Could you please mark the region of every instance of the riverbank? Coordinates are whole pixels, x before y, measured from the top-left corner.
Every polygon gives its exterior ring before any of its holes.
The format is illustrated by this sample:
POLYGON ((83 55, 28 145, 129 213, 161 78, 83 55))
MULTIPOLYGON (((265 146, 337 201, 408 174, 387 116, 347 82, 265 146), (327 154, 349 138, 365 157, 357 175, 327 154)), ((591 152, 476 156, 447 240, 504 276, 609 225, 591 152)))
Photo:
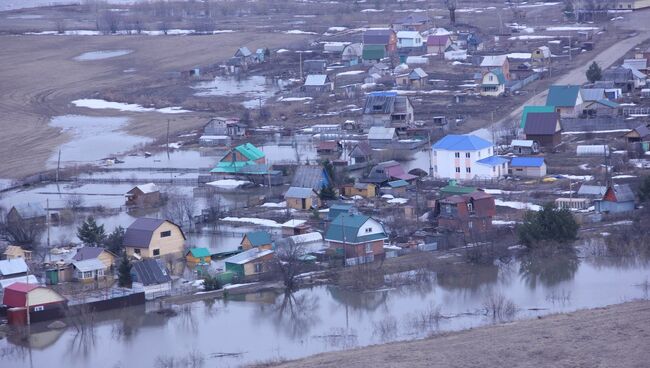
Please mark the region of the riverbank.
POLYGON ((650 352, 646 349, 650 344, 650 324, 641 322, 650 320, 650 301, 637 301, 612 306, 538 318, 444 334, 423 340, 378 345, 347 351, 326 353, 299 360, 278 364, 261 364, 256 367, 274 366, 284 368, 301 367, 493 367, 502 366, 528 368, 546 366, 551 362, 553 367, 646 367, 650 352))

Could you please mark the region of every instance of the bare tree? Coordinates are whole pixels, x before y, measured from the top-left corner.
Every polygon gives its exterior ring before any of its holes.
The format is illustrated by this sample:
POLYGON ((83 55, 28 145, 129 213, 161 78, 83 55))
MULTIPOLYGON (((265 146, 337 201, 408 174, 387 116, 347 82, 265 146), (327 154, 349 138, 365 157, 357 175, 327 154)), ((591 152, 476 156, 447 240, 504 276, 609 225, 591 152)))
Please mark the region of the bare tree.
POLYGON ((78 211, 82 207, 83 207, 84 202, 84 198, 79 194, 78 193, 74 193, 67 198, 66 203, 66 207, 74 212, 78 211))
POLYGON ((456 14, 455 14, 457 7, 457 0, 445 0, 445 5, 449 11, 450 21, 452 25, 455 25, 456 21, 456 14))
POLYGON ((97 22, 97 26, 98 30, 105 34, 115 34, 119 29, 120 22, 121 20, 119 15, 115 12, 109 10, 105 10, 98 14, 97 22))
POLYGON ((34 250, 38 246, 37 242, 40 238, 44 230, 44 223, 35 219, 9 218, 4 209, 0 209, 0 236, 4 240, 13 243, 27 246, 27 248, 34 250))
POLYGON ((66 28, 65 19, 57 19, 55 23, 56 30, 58 34, 62 34, 65 33, 66 28))
POLYGON ((187 224, 191 230, 193 222, 196 206, 192 197, 174 193, 169 193, 168 196, 167 202, 163 210, 163 214, 165 218, 181 226, 187 224))
POLYGON ((286 238, 276 242, 277 246, 275 252, 274 267, 280 274, 286 288, 290 291, 296 289, 296 277, 303 269, 303 256, 307 254, 304 244, 297 244, 293 238, 286 238))

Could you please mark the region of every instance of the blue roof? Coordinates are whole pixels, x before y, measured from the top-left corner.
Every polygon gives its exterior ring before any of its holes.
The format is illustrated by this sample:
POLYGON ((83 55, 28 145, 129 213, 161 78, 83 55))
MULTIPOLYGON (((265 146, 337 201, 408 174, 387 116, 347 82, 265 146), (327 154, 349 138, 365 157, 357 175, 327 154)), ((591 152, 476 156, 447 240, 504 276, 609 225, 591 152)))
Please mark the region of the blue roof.
POLYGON ((620 106, 618 103, 611 101, 607 99, 601 99, 597 101, 597 102, 608 107, 615 108, 619 107, 620 106))
POLYGON ((271 236, 268 232, 262 231, 256 231, 252 232, 249 232, 245 235, 248 239, 253 247, 256 247, 264 245, 271 244, 272 243, 271 236))
POLYGON ((454 150, 461 151, 471 151, 478 150, 486 148, 493 146, 492 143, 477 136, 473 135, 447 135, 433 145, 434 149, 454 150))
POLYGON ((507 159, 497 156, 491 156, 486 158, 476 161, 477 163, 486 165, 491 166, 497 166, 509 161, 507 159))
POLYGON ((544 158, 542 157, 513 157, 510 163, 511 168, 512 167, 541 167, 544 163, 544 158))
POLYGON ((580 85, 553 85, 549 87, 546 103, 547 106, 566 107, 571 107, 575 106, 578 97, 580 93, 580 85))
POLYGON ((380 91, 376 91, 378 92, 373 92, 369 93, 369 95, 374 96, 393 97, 397 96, 397 92, 392 92, 380 91))

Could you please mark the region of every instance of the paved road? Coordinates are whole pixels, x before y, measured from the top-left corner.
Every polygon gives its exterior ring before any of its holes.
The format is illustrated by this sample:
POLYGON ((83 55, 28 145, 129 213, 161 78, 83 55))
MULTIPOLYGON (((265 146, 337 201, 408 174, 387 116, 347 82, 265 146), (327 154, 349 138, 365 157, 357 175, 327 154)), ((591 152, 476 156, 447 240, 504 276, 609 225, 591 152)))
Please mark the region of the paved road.
MULTIPOLYGON (((584 64, 572 70, 555 81, 554 84, 581 84, 587 81, 585 74, 590 64, 594 61, 603 69, 607 68, 613 64, 622 56, 642 42, 650 39, 650 24, 647 17, 650 17, 650 10, 640 12, 626 13, 625 20, 620 20, 619 32, 629 32, 631 29, 639 33, 636 36, 628 38, 618 42, 596 55, 595 57, 584 64)), ((547 97, 548 91, 544 90, 529 99, 505 117, 491 125, 489 129, 493 131, 498 131, 510 126, 513 121, 519 121, 524 106, 533 105, 544 105, 547 97)), ((617 30, 612 29, 608 32, 616 32, 617 30)))

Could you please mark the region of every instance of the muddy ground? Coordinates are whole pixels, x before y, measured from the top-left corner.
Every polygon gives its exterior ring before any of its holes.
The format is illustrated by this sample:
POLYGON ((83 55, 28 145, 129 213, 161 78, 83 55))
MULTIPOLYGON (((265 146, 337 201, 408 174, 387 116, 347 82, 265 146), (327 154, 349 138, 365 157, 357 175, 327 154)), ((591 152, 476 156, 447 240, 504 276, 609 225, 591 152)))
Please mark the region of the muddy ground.
POLYGON ((601 308, 551 316, 533 320, 520 321, 441 335, 422 340, 373 346, 354 350, 327 353, 283 364, 263 364, 258 366, 274 366, 286 368, 299 367, 453 367, 459 368, 480 367, 510 367, 527 368, 552 366, 557 368, 594 367, 647 367, 650 354, 646 348, 650 343, 650 324, 644 322, 650 320, 650 301, 638 301, 601 308))

